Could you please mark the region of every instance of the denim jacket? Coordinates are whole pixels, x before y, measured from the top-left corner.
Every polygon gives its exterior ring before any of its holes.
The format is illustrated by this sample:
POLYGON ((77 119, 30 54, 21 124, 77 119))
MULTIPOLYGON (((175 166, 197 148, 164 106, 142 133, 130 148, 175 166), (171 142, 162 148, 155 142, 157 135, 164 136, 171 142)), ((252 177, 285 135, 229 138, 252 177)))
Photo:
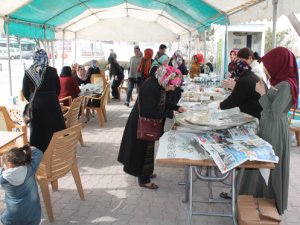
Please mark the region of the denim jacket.
POLYGON ((32 147, 32 158, 30 164, 27 165, 27 173, 23 183, 19 185, 14 185, 7 181, 4 177, 3 171, 4 172, 3 168, 0 169, 0 184, 5 191, 6 208, 1 216, 1 222, 5 225, 39 225, 41 220, 41 208, 39 195, 36 181, 35 177, 35 173, 42 159, 43 155, 42 151, 32 147))

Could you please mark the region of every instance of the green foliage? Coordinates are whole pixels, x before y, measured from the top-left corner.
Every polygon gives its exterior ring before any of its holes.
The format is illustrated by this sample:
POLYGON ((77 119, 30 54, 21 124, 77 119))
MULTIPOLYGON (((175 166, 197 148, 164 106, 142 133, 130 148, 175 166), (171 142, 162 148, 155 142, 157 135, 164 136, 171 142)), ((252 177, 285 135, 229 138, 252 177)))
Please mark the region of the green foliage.
MULTIPOLYGON (((289 33, 292 31, 289 29, 287 29, 276 33, 276 46, 280 46, 285 47, 291 49, 292 47, 292 41, 289 36, 289 33)), ((266 32, 265 39, 265 53, 269 52, 272 48, 272 32, 270 26, 266 32)))

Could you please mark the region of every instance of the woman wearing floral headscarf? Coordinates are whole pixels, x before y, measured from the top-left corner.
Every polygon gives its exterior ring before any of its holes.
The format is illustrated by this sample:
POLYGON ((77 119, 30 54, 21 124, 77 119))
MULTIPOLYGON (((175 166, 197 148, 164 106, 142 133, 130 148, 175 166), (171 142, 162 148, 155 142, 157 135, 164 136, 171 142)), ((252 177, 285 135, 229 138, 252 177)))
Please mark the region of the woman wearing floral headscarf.
POLYGON ((185 109, 179 106, 171 104, 166 97, 166 92, 174 90, 176 85, 180 84, 181 80, 177 75, 176 71, 173 71, 166 67, 162 66, 157 71, 156 75, 148 78, 144 83, 140 91, 139 96, 129 116, 123 135, 118 157, 118 161, 124 165, 123 170, 129 174, 138 177, 138 182, 141 187, 152 189, 158 189, 157 185, 151 182, 151 178, 157 177, 153 174, 154 166, 154 142, 148 142, 136 138, 137 134, 137 125, 139 116, 138 109, 138 100, 140 104, 140 116, 157 119, 172 118, 173 116, 173 110, 180 112, 186 111, 185 109))
POLYGON ((185 64, 185 61, 184 61, 182 52, 179 50, 177 50, 173 55, 173 56, 170 60, 169 65, 172 66, 177 69, 180 70, 182 75, 187 75, 188 73, 188 71, 185 64))
POLYGON ((32 119, 30 125, 30 145, 34 146, 39 149, 45 152, 52 137, 53 133, 65 129, 65 124, 62 112, 59 104, 58 97, 60 93, 60 81, 56 69, 52 67, 48 66, 48 57, 46 52, 42 49, 37 51, 34 56, 34 62, 29 68, 25 70, 25 74, 23 80, 23 94, 27 101, 29 101, 35 89, 37 89, 32 106, 32 119))
POLYGON ((283 47, 277 47, 270 51, 264 56, 261 59, 264 65, 265 72, 272 86, 268 89, 260 81, 256 85, 256 90, 260 97, 259 101, 263 109, 259 127, 259 136, 271 144, 276 154, 279 158, 279 162, 275 165, 275 169, 270 171, 270 175, 268 183, 265 182, 258 170, 246 170, 241 183, 240 194, 250 194, 257 197, 274 198, 279 214, 283 214, 287 208, 288 204, 289 174, 290 157, 289 146, 289 128, 287 114, 291 107, 297 108, 298 102, 298 96, 299 92, 298 87, 298 70, 295 57, 291 51, 283 47))

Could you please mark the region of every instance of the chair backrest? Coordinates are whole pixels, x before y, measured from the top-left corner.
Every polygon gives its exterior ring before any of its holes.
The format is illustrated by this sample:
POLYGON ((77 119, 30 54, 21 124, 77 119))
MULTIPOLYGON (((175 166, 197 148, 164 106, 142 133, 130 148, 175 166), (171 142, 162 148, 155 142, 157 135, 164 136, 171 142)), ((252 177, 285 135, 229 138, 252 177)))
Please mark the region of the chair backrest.
POLYGON ((45 166, 47 179, 52 181, 64 176, 66 174, 71 170, 72 165, 76 160, 76 147, 79 140, 81 128, 80 124, 72 127, 64 130, 60 131, 54 133, 50 142, 44 154, 43 159, 41 163, 45 166))
POLYGON ((69 109, 67 113, 66 114, 66 127, 68 128, 77 125, 79 122, 78 118, 82 103, 82 96, 80 96, 74 99, 73 100, 69 109))
POLYGON ((5 106, 0 106, 0 131, 11 131, 12 127, 11 128, 10 123, 14 123, 13 122, 10 117, 5 106))
POLYGON ((291 108, 290 111, 290 115, 288 119, 288 124, 290 125, 293 118, 294 120, 294 117, 300 117, 300 109, 296 109, 294 113, 294 108, 291 108))
POLYGON ((103 73, 99 73, 101 74, 92 74, 91 77, 91 83, 94 84, 98 84, 104 87, 106 86, 107 82, 106 77, 105 79, 105 74, 103 73))
POLYGON ((101 102, 101 107, 103 107, 107 105, 108 97, 110 89, 110 85, 108 84, 107 84, 103 92, 103 98, 102 96, 101 100, 100 104, 101 102))

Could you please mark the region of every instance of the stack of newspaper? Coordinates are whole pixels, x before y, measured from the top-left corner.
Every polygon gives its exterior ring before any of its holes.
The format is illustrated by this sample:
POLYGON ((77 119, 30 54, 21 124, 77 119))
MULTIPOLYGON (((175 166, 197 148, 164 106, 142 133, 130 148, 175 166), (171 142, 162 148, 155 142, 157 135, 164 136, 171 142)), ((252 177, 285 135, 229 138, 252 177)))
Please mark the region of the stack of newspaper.
POLYGON ((254 161, 260 161, 267 162, 278 163, 278 158, 275 154, 273 149, 271 145, 267 142, 255 135, 253 131, 250 129, 241 126, 233 128, 224 130, 213 131, 209 131, 198 134, 192 139, 197 143, 199 148, 208 152, 222 173, 225 173, 241 164, 247 160, 254 161))

